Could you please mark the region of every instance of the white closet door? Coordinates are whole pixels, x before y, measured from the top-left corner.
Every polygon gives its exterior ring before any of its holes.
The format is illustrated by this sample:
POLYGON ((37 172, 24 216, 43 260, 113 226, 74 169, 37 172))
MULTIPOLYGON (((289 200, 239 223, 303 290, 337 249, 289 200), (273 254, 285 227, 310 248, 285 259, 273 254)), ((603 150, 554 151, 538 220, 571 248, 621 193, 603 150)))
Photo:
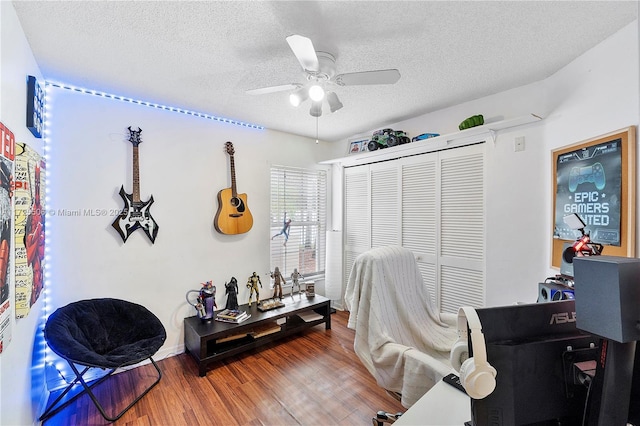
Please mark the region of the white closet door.
POLYGON ((436 152, 374 164, 346 168, 344 174, 345 189, 344 220, 345 245, 344 252, 344 270, 346 283, 356 257, 371 248, 387 245, 400 245, 414 252, 425 283, 435 304, 441 312, 457 313, 458 308, 463 305, 483 307, 485 297, 485 248, 484 143, 472 146, 436 152))
POLYGON ((370 165, 370 171, 371 193, 371 248, 392 245, 401 245, 401 200, 402 188, 400 185, 400 169, 395 161, 370 165))
POLYGON ((440 208, 440 251, 439 255, 440 279, 440 311, 445 312, 456 313, 459 307, 463 305, 478 307, 484 306, 485 295, 484 286, 485 243, 484 168, 484 145, 477 145, 465 148, 440 152, 440 173, 441 185, 440 208))
POLYGON ((343 260, 344 282, 347 283, 355 258, 360 254, 371 248, 371 218, 370 199, 369 166, 365 165, 363 166, 353 167, 344 169, 344 213, 345 217, 344 226, 344 246, 343 260))
POLYGON ((414 253, 425 284, 435 306, 438 306, 438 282, 437 253, 439 245, 439 198, 438 153, 432 153, 406 159, 401 166, 402 190, 402 246, 410 250, 414 253))

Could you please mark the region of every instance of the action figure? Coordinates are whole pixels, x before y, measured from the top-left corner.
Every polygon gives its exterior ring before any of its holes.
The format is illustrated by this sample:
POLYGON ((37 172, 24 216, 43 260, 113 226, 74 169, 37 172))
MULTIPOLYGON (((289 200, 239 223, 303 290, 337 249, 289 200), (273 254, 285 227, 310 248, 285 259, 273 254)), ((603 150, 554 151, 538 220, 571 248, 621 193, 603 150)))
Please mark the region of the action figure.
POLYGON ((274 280, 274 291, 273 298, 277 298, 281 300, 283 296, 282 295, 282 284, 286 284, 286 282, 284 278, 281 274, 278 267, 275 267, 275 271, 271 273, 271 278, 275 279, 274 280))
POLYGON ((294 287, 298 286, 298 291, 300 294, 301 290, 299 280, 300 279, 304 280, 304 277, 298 272, 297 268, 293 268, 295 269, 291 275, 292 285, 291 295, 293 299, 294 289, 294 287))
POLYGON ((197 303, 195 306, 199 317, 203 320, 209 320, 213 318, 214 312, 217 307, 217 304, 215 299, 216 293, 216 287, 212 283, 212 281, 208 281, 202 284, 201 283, 202 287, 199 292, 197 299, 197 303))
POLYGON ((226 292, 227 296, 227 300, 225 308, 232 310, 238 310, 239 306, 237 298, 238 290, 238 286, 236 278, 232 277, 229 283, 225 283, 226 292))
POLYGON ((290 228, 291 220, 286 218, 287 215, 285 211, 284 215, 283 220, 283 226, 280 232, 274 235, 271 239, 272 240, 276 237, 280 235, 284 235, 285 236, 285 240, 283 244, 285 247, 288 241, 290 228))
POLYGON ((250 289, 250 293, 248 305, 251 306, 252 302, 253 293, 256 292, 256 303, 259 304, 260 302, 260 298, 259 293, 258 284, 262 287, 261 281, 258 275, 254 271, 252 275, 248 280, 246 286, 250 289))

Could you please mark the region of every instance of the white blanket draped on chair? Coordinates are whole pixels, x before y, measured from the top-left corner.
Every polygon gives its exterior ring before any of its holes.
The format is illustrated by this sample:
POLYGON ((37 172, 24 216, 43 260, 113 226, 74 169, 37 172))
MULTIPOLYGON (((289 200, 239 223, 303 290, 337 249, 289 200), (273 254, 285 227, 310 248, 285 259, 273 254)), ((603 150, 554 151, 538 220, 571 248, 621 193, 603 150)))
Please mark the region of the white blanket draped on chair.
POLYGON ((456 316, 451 314, 441 318, 433 305, 412 251, 397 246, 388 246, 370 250, 358 256, 349 277, 345 297, 346 306, 350 313, 348 327, 356 330, 354 348, 356 353, 380 386, 390 391, 401 393, 403 406, 410 407, 427 391, 451 371, 449 352, 457 337, 456 316))

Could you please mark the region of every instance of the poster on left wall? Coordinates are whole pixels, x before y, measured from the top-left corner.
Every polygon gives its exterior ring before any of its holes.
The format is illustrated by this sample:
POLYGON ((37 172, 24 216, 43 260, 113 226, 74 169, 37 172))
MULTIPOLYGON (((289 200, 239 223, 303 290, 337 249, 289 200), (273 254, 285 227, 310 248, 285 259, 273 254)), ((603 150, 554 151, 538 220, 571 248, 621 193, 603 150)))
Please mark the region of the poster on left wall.
POLYGON ((14 226, 15 246, 15 312, 16 318, 22 318, 28 315, 32 306, 38 299, 44 287, 44 278, 45 206, 45 163, 40 154, 28 145, 23 143, 17 143, 15 150, 15 222, 14 226))
POLYGON ((11 319, 14 309, 11 296, 12 292, 10 286, 13 268, 11 266, 10 246, 13 229, 12 201, 13 191, 12 173, 13 167, 15 141, 14 134, 4 125, 0 122, 0 239, 0 354, 5 349, 11 340, 12 335, 11 324, 11 319))

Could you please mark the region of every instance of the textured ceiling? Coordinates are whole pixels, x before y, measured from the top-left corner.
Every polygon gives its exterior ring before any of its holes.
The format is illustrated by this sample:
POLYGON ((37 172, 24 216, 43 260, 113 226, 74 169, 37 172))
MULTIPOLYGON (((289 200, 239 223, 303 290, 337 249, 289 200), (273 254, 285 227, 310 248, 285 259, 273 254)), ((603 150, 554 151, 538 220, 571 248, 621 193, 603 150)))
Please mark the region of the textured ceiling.
POLYGON ((310 38, 317 49, 335 55, 338 73, 397 68, 402 76, 395 85, 337 87, 336 91, 345 107, 332 114, 326 105, 318 123, 320 140, 337 140, 435 110, 544 79, 636 18, 638 2, 558 1, 407 1, 298 1, 294 2, 218 1, 43 1, 12 1, 36 59, 46 79, 249 122, 277 130, 316 138, 316 120, 309 115, 309 102, 296 109, 289 104, 287 91, 251 97, 244 90, 274 85, 305 82, 302 70, 284 38, 296 33, 310 38))

